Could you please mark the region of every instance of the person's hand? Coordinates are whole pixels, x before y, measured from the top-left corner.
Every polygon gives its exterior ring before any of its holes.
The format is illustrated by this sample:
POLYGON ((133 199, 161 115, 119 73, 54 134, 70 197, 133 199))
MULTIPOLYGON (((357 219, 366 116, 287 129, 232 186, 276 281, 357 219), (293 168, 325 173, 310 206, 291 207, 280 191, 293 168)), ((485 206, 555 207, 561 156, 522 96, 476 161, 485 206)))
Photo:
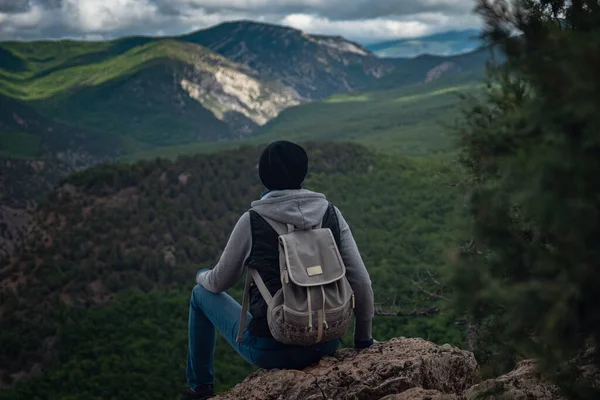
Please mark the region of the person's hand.
POLYGON ((201 269, 196 273, 195 280, 197 284, 200 284, 200 280, 198 279, 200 275, 206 273, 210 271, 210 269, 206 268, 202 268, 204 269, 201 269))

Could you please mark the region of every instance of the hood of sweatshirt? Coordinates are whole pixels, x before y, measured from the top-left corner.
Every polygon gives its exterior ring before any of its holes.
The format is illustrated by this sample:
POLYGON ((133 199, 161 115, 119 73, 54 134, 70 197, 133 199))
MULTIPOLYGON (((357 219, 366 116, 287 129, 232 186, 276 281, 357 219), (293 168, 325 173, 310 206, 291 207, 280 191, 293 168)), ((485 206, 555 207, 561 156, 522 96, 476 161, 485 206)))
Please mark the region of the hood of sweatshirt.
POLYGON ((329 203, 325 195, 304 189, 298 190, 289 190, 273 191, 268 193, 260 200, 252 202, 252 208, 259 214, 280 223, 293 225, 299 229, 308 229, 320 223, 328 207, 329 203))

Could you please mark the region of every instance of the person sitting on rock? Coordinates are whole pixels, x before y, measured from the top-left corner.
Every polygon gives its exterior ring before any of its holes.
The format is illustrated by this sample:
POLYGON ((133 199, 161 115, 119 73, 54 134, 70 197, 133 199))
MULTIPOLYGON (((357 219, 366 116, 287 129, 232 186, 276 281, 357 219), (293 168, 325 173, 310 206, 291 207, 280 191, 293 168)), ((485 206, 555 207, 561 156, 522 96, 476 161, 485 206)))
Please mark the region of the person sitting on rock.
MULTIPOLYGON (((308 345, 285 344, 273 338, 267 317, 267 304, 256 286, 249 287, 249 312, 242 318, 242 306, 225 292, 239 281, 251 264, 262 263, 260 272, 263 289, 274 295, 281 289, 285 279, 280 277, 278 233, 266 221, 274 221, 285 226, 306 229, 317 226, 330 229, 345 268, 345 278, 352 292, 352 306, 347 313, 349 319, 354 311, 354 347, 361 349, 373 345, 372 322, 374 314, 374 301, 371 281, 349 227, 340 211, 327 200, 325 195, 301 188, 308 171, 308 155, 301 146, 287 141, 277 141, 266 147, 259 160, 259 176, 267 190, 260 200, 252 202, 252 208, 239 219, 217 264, 212 270, 202 269, 196 275, 197 284, 192 291, 189 315, 189 344, 186 373, 189 388, 181 400, 199 400, 214 397, 214 375, 213 362, 217 329, 241 357, 253 365, 266 369, 302 369, 335 352, 340 342, 340 337, 308 345), (238 329, 248 320, 247 328, 238 339, 238 329), (269 263, 263 260, 276 260, 269 263)), ((319 322, 330 329, 319 313, 319 322)), ((324 272, 312 270, 316 275, 324 272)), ((325 293, 322 302, 325 308, 325 293)))

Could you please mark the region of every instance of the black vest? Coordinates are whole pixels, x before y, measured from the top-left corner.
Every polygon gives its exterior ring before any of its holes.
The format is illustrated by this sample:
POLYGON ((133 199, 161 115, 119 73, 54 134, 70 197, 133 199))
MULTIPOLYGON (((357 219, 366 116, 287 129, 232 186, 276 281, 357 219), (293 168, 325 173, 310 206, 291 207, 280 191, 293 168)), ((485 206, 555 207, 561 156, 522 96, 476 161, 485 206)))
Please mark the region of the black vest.
MULTIPOLYGON (((252 241, 251 253, 245 265, 257 270, 269 291, 273 296, 282 286, 279 265, 279 251, 278 234, 267 221, 254 211, 250 210, 252 241)), ((267 318, 267 305, 256 285, 252 284, 249 291, 249 310, 252 316, 248 329, 253 336, 262 337, 272 337, 268 327, 267 318)), ((336 244, 340 248, 340 229, 337 214, 332 203, 330 203, 323 219, 322 228, 328 228, 332 231, 336 244)))

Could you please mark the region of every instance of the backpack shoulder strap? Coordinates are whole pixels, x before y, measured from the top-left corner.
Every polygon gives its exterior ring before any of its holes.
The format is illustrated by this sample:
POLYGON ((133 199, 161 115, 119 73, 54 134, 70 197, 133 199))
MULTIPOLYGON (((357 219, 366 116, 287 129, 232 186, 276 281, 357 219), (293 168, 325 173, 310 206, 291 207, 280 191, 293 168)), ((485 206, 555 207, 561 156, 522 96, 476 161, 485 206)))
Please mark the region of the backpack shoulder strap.
POLYGON ((264 299, 268 305, 272 300, 272 296, 269 291, 257 270, 251 268, 247 268, 247 273, 244 288, 242 303, 242 308, 239 326, 238 330, 238 334, 236 342, 240 343, 243 339, 243 336, 246 324, 249 304, 249 291, 252 280, 256 285, 264 299))
POLYGON ((241 343, 243 339, 243 336, 247 320, 247 316, 249 305, 249 290, 251 282, 251 276, 248 270, 246 277, 243 294, 242 303, 242 308, 240 317, 240 321, 238 329, 238 333, 236 341, 237 343, 241 343))
POLYGON ((339 248, 341 244, 341 234, 338 215, 335 208, 334 203, 330 202, 323 218, 322 224, 330 228, 333 234, 336 243, 339 248))
POLYGON ((276 221, 272 219, 258 213, 255 210, 251 209, 250 212, 256 214, 267 222, 279 235, 283 235, 294 231, 295 229, 294 225, 288 224, 284 224, 276 221))

